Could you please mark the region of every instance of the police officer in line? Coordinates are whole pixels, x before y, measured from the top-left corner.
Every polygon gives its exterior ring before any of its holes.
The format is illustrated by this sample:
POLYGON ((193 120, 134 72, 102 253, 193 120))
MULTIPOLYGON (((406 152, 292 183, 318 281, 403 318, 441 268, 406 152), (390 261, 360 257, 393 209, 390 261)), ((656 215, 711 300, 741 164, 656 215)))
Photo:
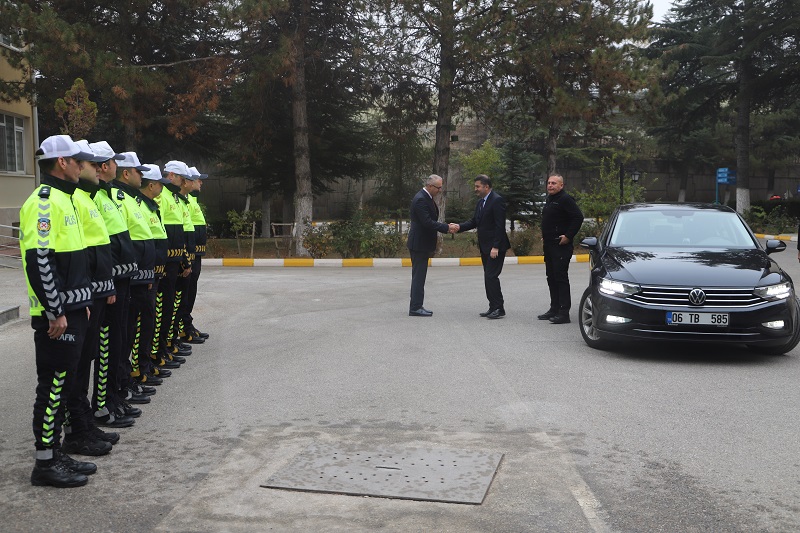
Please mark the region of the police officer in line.
POLYGON ((120 210, 120 205, 111 192, 111 182, 116 178, 117 162, 125 157, 117 154, 105 140, 89 144, 95 154, 107 160, 97 164, 100 190, 93 195, 93 200, 98 207, 108 230, 114 262, 113 272, 116 291, 116 302, 107 306, 100 332, 100 354, 97 366, 97 384, 93 400, 95 424, 108 427, 121 428, 133 426, 135 421, 131 414, 135 414, 131 407, 120 398, 118 393, 122 379, 121 373, 128 372, 123 354, 127 333, 127 315, 130 303, 130 279, 138 270, 133 246, 126 222, 120 210))
POLYGON ((154 239, 155 249, 154 278, 152 286, 148 291, 147 303, 148 307, 147 313, 142 313, 139 325, 142 341, 134 346, 132 357, 138 357, 140 362, 146 358, 152 368, 152 373, 133 373, 134 379, 143 384, 157 385, 163 382, 163 378, 171 376, 171 369, 180 367, 179 362, 167 361, 159 355, 159 348, 161 332, 160 327, 163 310, 163 301, 158 297, 160 281, 164 276, 168 245, 167 234, 163 224, 156 199, 162 192, 164 185, 170 181, 163 177, 158 166, 153 164, 144 164, 149 169, 142 172, 142 183, 138 199, 154 239))
POLYGON ((190 183, 192 187, 187 196, 191 220, 194 227, 195 257, 192 263, 192 271, 182 305, 183 309, 179 311, 181 323, 181 338, 190 344, 202 344, 210 336, 206 333, 200 332, 193 324, 192 313, 196 299, 198 281, 202 266, 202 257, 206 254, 207 234, 207 226, 205 218, 197 197, 202 187, 203 180, 207 178, 209 174, 201 174, 196 167, 189 167, 190 174, 196 179, 190 183))
MULTIPOLYGON (((97 456, 108 454, 119 439, 119 434, 100 430, 95 424, 90 401, 90 387, 93 364, 97 364, 99 353, 100 325, 104 317, 106 304, 115 302, 116 294, 113 278, 113 257, 108 233, 102 217, 91 196, 99 190, 96 164, 103 161, 102 157, 95 156, 91 161, 79 161, 81 169, 77 186, 72 199, 85 240, 87 257, 91 278, 93 299, 88 327, 82 346, 77 372, 77 383, 70 393, 75 398, 67 402, 73 406, 65 421, 63 450, 69 454, 97 456)), ((86 140, 75 141, 83 152, 94 154, 86 140)))
POLYGON ((185 282, 185 278, 191 274, 191 262, 187 248, 184 221, 184 213, 180 197, 181 186, 189 174, 188 166, 180 161, 169 161, 164 167, 164 172, 170 183, 164 185, 165 190, 156 199, 167 236, 167 261, 165 265, 165 274, 159 283, 157 301, 161 303, 161 319, 157 327, 160 333, 158 347, 154 346, 159 357, 172 362, 181 364, 185 362, 184 356, 191 354, 191 349, 186 349, 172 342, 172 335, 174 320, 176 313, 176 291, 179 281, 185 282))
POLYGON ((93 463, 76 461, 64 453, 60 446, 61 429, 66 409, 77 410, 71 390, 75 386, 77 369, 83 341, 88 325, 92 295, 91 282, 84 237, 72 199, 81 170, 79 160, 92 159, 92 154, 86 153, 66 134, 46 138, 36 153, 41 172, 41 183, 27 199, 20 210, 21 252, 30 303, 31 325, 34 330, 37 382, 32 424, 35 441, 35 463, 31 476, 31 484, 40 486, 69 487, 83 486, 97 469, 93 463))
POLYGON ((149 169, 141 164, 135 152, 123 152, 123 159, 117 162, 116 178, 111 182, 111 196, 115 199, 126 222, 134 250, 137 270, 130 279, 130 306, 127 316, 126 333, 121 362, 124 367, 119 373, 118 391, 127 415, 137 417, 141 414, 141 410, 125 403, 144 404, 151 402, 149 396, 155 393, 155 388, 137 383, 132 377, 134 373, 141 373, 140 365, 144 365, 145 372, 150 371, 149 358, 138 360, 138 345, 135 353, 136 357, 131 358, 134 346, 141 342, 141 332, 139 328, 142 312, 146 315, 151 311, 148 302, 148 291, 152 286, 154 276, 155 246, 149 224, 140 206, 139 193, 142 182, 142 171, 149 169))
MULTIPOLYGON (((188 173, 180 182, 180 188, 176 196, 182 213, 184 230, 185 244, 191 266, 193 266, 196 259, 195 227, 192 219, 191 206, 189 199, 190 193, 194 188, 194 182, 198 180, 199 172, 196 176, 185 164, 188 173)), ((177 280, 175 290, 175 314, 173 321, 171 338, 172 342, 171 348, 173 352, 181 347, 192 349, 189 345, 182 342, 184 320, 188 314, 187 306, 190 282, 192 276, 191 267, 188 275, 177 280)))

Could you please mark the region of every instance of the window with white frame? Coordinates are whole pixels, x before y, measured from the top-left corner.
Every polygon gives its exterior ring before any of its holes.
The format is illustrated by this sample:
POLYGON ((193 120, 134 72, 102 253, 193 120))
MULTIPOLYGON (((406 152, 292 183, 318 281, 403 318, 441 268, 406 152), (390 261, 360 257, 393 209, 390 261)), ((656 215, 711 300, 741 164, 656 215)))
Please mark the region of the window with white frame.
POLYGON ((11 172, 25 172, 24 144, 24 119, 10 115, 0 114, 0 171, 11 172))

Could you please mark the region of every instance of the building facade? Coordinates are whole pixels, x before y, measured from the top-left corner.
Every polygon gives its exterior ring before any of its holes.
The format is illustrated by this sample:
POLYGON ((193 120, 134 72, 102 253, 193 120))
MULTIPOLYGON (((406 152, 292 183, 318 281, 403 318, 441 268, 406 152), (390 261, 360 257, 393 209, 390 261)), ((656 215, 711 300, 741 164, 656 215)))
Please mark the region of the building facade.
MULTIPOLYGON (((39 141, 36 137, 36 107, 24 100, 7 103, 0 100, 0 236, 8 236, 13 232, 4 226, 18 226, 20 207, 36 186, 37 178, 34 154, 39 141)), ((0 35, 0 45, 4 50, 0 57, 0 78, 7 80, 22 79, 25 74, 20 70, 13 68, 8 62, 5 53, 20 53, 20 51, 12 47, 6 37, 0 35)))

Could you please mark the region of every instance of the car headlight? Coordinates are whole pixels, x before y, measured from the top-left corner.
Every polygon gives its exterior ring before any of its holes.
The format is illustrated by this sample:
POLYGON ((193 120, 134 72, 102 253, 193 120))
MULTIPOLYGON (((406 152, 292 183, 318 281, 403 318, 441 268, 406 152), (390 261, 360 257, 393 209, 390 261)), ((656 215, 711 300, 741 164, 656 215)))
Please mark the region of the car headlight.
POLYGON ((763 287, 756 287, 754 290, 754 294, 766 300, 780 300, 788 298, 792 292, 791 284, 787 282, 780 283, 763 287))
POLYGON ((601 278, 599 284, 598 288, 601 293, 609 295, 626 296, 633 295, 639 293, 641 290, 640 286, 636 284, 601 278))

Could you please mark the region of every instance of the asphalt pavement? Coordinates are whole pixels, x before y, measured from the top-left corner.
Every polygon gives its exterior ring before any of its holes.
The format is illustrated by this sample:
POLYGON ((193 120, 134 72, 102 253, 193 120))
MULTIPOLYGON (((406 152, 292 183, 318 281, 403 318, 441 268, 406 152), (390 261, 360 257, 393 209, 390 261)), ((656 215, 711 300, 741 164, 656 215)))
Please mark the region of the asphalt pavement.
MULTIPOLYGON (((433 267, 428 272, 425 306, 435 312, 432 318, 407 317, 410 268, 203 268, 195 315, 196 324, 211 335, 160 388, 134 427, 126 430, 110 455, 97 458, 98 471, 84 488, 72 489, 33 488, 29 482, 32 458, 31 414, 35 381, 32 331, 24 318, 0 327, 0 508, 3 516, 0 531, 440 531, 444 532, 527 531, 800 531, 800 423, 794 413, 800 399, 800 348, 783 357, 763 357, 745 349, 702 346, 632 345, 612 351, 594 351, 583 343, 577 324, 577 302, 588 279, 588 264, 572 263, 573 324, 553 325, 535 319, 548 305, 544 265, 508 265, 501 276, 508 316, 493 321, 477 317, 486 308, 481 267, 433 267), (483 503, 470 505, 267 489, 260 486, 315 442, 370 450, 401 447, 455 449, 504 455, 483 503)), ((16 300, 26 309, 25 286, 21 270, 0 269, 0 286, 5 301, 16 300)), ((775 257, 797 281, 800 277, 794 246, 775 257)))

